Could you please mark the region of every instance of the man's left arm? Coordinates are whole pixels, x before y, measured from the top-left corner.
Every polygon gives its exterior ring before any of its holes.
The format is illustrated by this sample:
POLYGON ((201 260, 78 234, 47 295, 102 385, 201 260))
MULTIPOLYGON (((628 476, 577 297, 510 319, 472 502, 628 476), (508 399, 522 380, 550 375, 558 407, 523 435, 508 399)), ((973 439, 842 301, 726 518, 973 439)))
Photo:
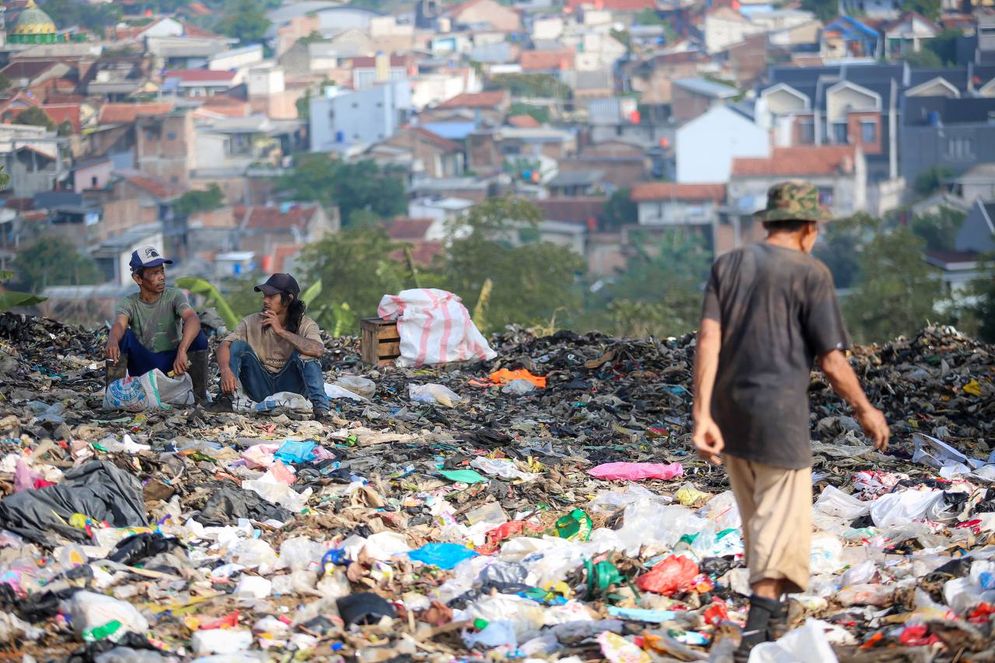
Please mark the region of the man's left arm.
POLYGON ((199 317, 192 307, 188 307, 181 313, 181 318, 183 322, 183 329, 181 339, 177 349, 176 359, 174 361, 173 370, 174 374, 178 376, 185 373, 188 365, 187 352, 192 344, 196 339, 201 330, 201 325, 199 317))
MULTIPOLYGON (((306 336, 288 331, 280 322, 278 316, 270 311, 264 312, 264 325, 268 325, 277 335, 291 343, 300 354, 308 357, 319 358, 324 354, 324 346, 320 339, 312 337, 310 333, 306 336)), ((317 336, 317 331, 315 328, 313 336, 317 336)))

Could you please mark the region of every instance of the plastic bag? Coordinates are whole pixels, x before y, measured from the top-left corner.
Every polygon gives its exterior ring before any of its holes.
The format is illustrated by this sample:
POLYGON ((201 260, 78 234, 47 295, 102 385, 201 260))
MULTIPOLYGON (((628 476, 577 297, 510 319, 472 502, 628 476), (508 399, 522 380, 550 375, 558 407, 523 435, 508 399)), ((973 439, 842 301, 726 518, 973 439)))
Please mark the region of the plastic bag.
POLYGON ((280 480, 279 475, 271 468, 263 476, 258 479, 243 481, 242 488, 253 491, 272 504, 280 506, 294 513, 300 513, 306 506, 309 498, 313 492, 313 488, 308 488, 302 493, 297 493, 286 483, 280 480))
POLYGON ((129 603, 105 595, 83 590, 75 593, 62 604, 62 608, 71 618, 71 622, 75 631, 84 641, 91 642, 107 639, 115 642, 128 632, 144 635, 149 629, 149 623, 136 608, 129 603))
POLYGON ((871 509, 871 503, 863 502, 852 496, 847 494, 832 486, 827 486, 814 504, 814 509, 830 517, 842 519, 849 522, 869 513, 871 509))
POLYGON ((170 378, 157 368, 138 377, 127 377, 110 383, 105 391, 103 405, 104 409, 117 409, 135 412, 147 410, 168 409, 173 405, 185 406, 194 404, 193 386, 191 376, 187 373, 177 378, 170 378))
POLYGON ((376 389, 376 385, 372 380, 358 376, 340 376, 332 385, 345 389, 362 398, 367 399, 372 398, 376 389))
POLYGON ((929 490, 923 491, 908 490, 900 492, 886 494, 875 500, 870 510, 870 514, 875 526, 880 527, 900 526, 915 521, 924 519, 931 508, 943 501, 943 492, 938 490, 929 490))
POLYGON ((597 640, 601 648, 604 658, 612 663, 650 663, 651 659, 649 654, 632 642, 617 634, 607 631, 597 635, 597 640))
POLYGON ((396 362, 401 366, 410 367, 476 359, 487 361, 497 356, 474 324, 460 298, 452 293, 437 289, 410 289, 402 291, 397 295, 385 295, 379 304, 378 313, 383 319, 396 319, 400 341, 400 357, 396 362))
POLYGON ((290 392, 278 392, 257 403, 253 404, 250 409, 260 413, 270 411, 279 408, 284 408, 296 411, 309 412, 313 409, 312 403, 304 396, 290 392))
POLYGON ((423 385, 409 385, 409 397, 412 401, 433 404, 437 404, 447 407, 452 407, 462 399, 459 395, 443 385, 430 383, 423 385))
POLYGON ((419 548, 407 553, 412 560, 439 567, 444 570, 450 570, 467 559, 477 556, 477 553, 462 545, 451 543, 428 543, 419 548))
POLYGON ((616 462, 602 464, 588 470, 588 474, 596 478, 604 480, 634 480, 653 479, 670 480, 683 474, 683 466, 679 463, 665 464, 616 462))
POLYGON ((866 583, 844 587, 836 594, 835 598, 842 606, 847 607, 858 605, 865 605, 883 607, 891 605, 894 593, 894 586, 866 583))
POLYGON ((671 555, 656 565, 648 572, 640 576, 636 582, 639 589, 669 596, 691 587, 695 578, 699 573, 698 565, 689 558, 675 555, 671 555))
POLYGON ((838 660, 825 634, 825 628, 830 625, 815 619, 808 619, 802 627, 792 630, 777 641, 762 643, 753 648, 750 654, 749 663, 837 663, 838 660))
POLYGON ((513 461, 509 459, 493 459, 481 456, 479 456, 470 461, 470 466, 480 470, 486 474, 509 480, 518 479, 525 481, 530 481, 535 479, 542 475, 535 473, 527 473, 519 470, 513 461))

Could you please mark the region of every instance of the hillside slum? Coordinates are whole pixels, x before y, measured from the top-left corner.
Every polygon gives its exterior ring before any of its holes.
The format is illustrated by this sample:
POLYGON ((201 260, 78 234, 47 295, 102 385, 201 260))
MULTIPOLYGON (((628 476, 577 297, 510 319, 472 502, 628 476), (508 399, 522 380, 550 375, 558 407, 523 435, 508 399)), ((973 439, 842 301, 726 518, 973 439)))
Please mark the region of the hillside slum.
MULTIPOLYGON (((323 427, 289 405, 258 413, 212 413, 196 408, 126 413, 102 409, 104 330, 81 329, 38 318, 3 313, 0 323, 0 655, 9 660, 142 661, 360 660, 364 661, 545 659, 631 661, 728 661, 747 607, 739 518, 723 471, 696 459, 690 441, 690 396, 694 338, 627 340, 565 331, 541 338, 515 328, 491 338, 496 360, 423 369, 371 368, 361 363, 355 338, 327 338, 323 369, 334 394, 335 424, 323 427)), ((995 605, 995 349, 942 327, 928 327, 915 337, 853 350, 852 360, 873 402, 884 409, 893 428, 893 446, 883 455, 868 446, 843 404, 815 372, 810 388, 816 487, 812 587, 792 600, 792 632, 753 658, 759 661, 993 661, 995 605)))

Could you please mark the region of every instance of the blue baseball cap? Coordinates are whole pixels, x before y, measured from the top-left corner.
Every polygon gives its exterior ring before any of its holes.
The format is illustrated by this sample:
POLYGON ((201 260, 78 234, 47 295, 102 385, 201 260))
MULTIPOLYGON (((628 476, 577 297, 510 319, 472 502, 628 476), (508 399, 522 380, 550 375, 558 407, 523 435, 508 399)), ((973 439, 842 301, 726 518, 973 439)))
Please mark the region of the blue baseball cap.
POLYGON ((159 250, 150 245, 141 248, 133 252, 129 263, 132 273, 142 269, 151 268, 166 264, 173 264, 173 261, 162 257, 159 250))

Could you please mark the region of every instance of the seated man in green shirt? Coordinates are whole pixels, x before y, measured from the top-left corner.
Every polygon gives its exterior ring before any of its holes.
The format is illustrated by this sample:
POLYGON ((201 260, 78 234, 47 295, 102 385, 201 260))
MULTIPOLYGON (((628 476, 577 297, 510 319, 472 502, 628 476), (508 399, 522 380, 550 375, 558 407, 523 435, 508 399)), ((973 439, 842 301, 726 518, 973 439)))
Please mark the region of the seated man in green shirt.
POLYGON ((180 376, 190 370, 197 403, 207 402, 206 385, 208 377, 208 341, 201 329, 200 320, 181 289, 166 287, 165 265, 172 264, 172 260, 164 259, 156 248, 147 246, 133 252, 130 262, 133 279, 139 287, 139 292, 125 297, 117 305, 114 323, 110 331, 106 351, 108 362, 107 383, 122 378, 127 374, 136 377, 154 369, 180 376))

